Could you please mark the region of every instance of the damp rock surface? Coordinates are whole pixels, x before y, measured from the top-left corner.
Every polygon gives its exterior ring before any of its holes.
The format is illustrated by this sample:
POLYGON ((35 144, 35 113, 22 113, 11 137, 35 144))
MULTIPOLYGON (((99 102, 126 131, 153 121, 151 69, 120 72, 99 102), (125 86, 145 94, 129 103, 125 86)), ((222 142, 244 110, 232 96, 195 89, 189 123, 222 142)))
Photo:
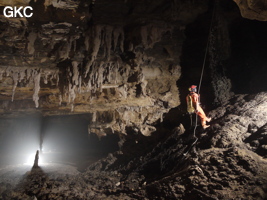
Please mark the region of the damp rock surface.
POLYGON ((209 113, 213 119, 210 128, 204 130, 198 126, 194 137, 193 128, 185 127, 181 124, 172 130, 165 129, 155 138, 150 140, 150 146, 143 142, 148 138, 133 136, 137 142, 129 143, 119 151, 110 154, 106 157, 88 166, 84 172, 79 172, 73 167, 54 165, 50 171, 46 166, 34 169, 19 174, 16 168, 1 169, 1 199, 30 199, 34 196, 38 199, 165 199, 234 199, 238 198, 245 199, 266 199, 267 185, 267 164, 265 148, 266 136, 265 132, 266 126, 266 104, 267 92, 254 95, 236 95, 225 104, 209 113))
MULTIPOLYGON (((82 169, 70 162, 53 164, 51 168, 44 166, 26 169, 23 165, 7 167, 1 162, 0 181, 0 199, 163 199, 267 199, 266 156, 267 152, 266 95, 266 63, 266 27, 259 21, 266 21, 266 3, 262 0, 209 1, 159 0, 91 0, 87 1, 59 0, 32 1, 26 0, 15 0, 11 6, 20 5, 33 7, 34 13, 32 18, 7 18, 0 14, 0 135, 3 146, 16 153, 15 145, 20 146, 19 136, 23 135, 23 131, 32 131, 34 125, 39 128, 39 123, 44 116, 50 116, 55 126, 65 116, 71 116, 64 126, 70 122, 75 123, 75 136, 85 129, 85 136, 96 137, 100 141, 109 138, 109 144, 119 143, 107 156, 95 162, 89 159, 82 162, 82 169), (209 115, 212 119, 210 128, 204 130, 199 126, 190 125, 189 116, 185 114, 183 105, 188 86, 198 82, 206 51, 210 67, 205 69, 203 76, 201 103, 211 105, 209 115), (26 115, 40 114, 40 118, 27 128, 26 115), (25 119, 25 129, 12 125, 19 116, 25 119), (10 132, 16 139, 5 140, 10 132), (83 119, 84 123, 77 123, 83 119)), ((1 12, 4 6, 10 5, 10 1, 5 0, 0 2, 1 12)), ((9 159, 2 151, 0 156, 9 159)), ((31 136, 40 139, 37 133, 31 136)))

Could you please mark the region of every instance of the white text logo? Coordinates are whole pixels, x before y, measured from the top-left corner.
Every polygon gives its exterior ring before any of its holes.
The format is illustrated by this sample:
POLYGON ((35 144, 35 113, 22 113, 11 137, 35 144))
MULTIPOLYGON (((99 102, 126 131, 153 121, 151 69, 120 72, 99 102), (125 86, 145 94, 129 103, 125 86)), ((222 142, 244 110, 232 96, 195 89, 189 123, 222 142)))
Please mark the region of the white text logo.
POLYGON ((4 16, 9 18, 10 17, 24 17, 28 18, 32 16, 34 14, 31 12, 27 14, 26 11, 28 9, 32 11, 34 9, 30 6, 22 7, 22 6, 17 8, 16 5, 14 8, 10 6, 6 6, 3 11, 4 16))

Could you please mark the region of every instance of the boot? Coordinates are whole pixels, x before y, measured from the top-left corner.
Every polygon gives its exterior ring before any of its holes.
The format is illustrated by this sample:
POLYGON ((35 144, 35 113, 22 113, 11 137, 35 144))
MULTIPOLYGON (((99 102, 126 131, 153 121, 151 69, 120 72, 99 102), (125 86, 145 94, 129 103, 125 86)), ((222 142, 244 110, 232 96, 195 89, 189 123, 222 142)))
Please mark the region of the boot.
POLYGON ((203 125, 203 129, 205 129, 211 126, 209 125, 203 125))
POLYGON ((210 116, 209 119, 208 117, 206 121, 208 122, 212 121, 211 120, 210 116))

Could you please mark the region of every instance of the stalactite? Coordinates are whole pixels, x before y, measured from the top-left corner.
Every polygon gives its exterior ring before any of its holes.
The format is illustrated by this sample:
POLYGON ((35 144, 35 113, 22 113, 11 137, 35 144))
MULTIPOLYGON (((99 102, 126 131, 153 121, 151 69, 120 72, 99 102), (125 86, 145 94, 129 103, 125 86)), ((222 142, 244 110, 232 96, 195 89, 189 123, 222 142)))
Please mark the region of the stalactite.
POLYGON ((81 88, 82 81, 82 78, 83 77, 79 76, 79 81, 78 92, 81 93, 82 92, 81 90, 82 86, 81 88))
POLYGON ((72 72, 72 84, 77 85, 75 86, 79 85, 79 71, 78 67, 79 63, 77 61, 73 61, 72 64, 72 68, 73 66, 72 70, 73 74, 72 72))
POLYGON ((62 100, 62 96, 63 95, 59 94, 59 106, 61 106, 62 100))
POLYGON ((113 27, 111 26, 106 26, 105 29, 105 39, 104 37, 105 44, 105 48, 107 61, 109 61, 110 57, 110 54, 112 46, 112 37, 113 27))
POLYGON ((89 35, 86 35, 85 38, 84 42, 85 46, 85 50, 88 51, 89 51, 90 44, 89 35))
POLYGON ((40 82, 41 72, 36 71, 33 73, 34 85, 34 89, 33 100, 35 103, 36 108, 40 107, 39 106, 39 101, 38 103, 39 99, 39 95, 38 95, 40 88, 40 82))
POLYGON ((97 118, 97 114, 98 113, 94 112, 92 118, 92 122, 96 122, 97 118))
POLYGON ((117 45, 120 33, 117 27, 113 30, 113 49, 115 52, 117 45))
POLYGON ((86 63, 85 70, 84 78, 85 77, 86 78, 90 69, 91 65, 92 67, 93 62, 94 61, 90 60, 86 63))
MULTIPOLYGON (((115 27, 108 25, 97 25, 93 27, 92 32, 92 38, 93 38, 91 42, 89 41, 89 37, 87 34, 85 37, 85 42, 84 40, 86 50, 89 50, 89 46, 92 46, 90 57, 87 62, 85 69, 85 72, 84 77, 86 78, 90 70, 90 67, 93 65, 97 58, 99 51, 100 48, 103 48, 104 52, 103 58, 104 56, 108 62, 110 59, 111 54, 111 50, 115 50, 118 45, 119 45, 121 51, 123 52, 124 50, 124 32, 122 27, 115 27)), ((91 32, 87 33, 90 34, 91 32)))
POLYGON ((118 44, 118 40, 119 41, 119 45, 121 52, 124 52, 124 32, 122 27, 115 27, 113 31, 113 44, 114 52, 118 44))
POLYGON ((15 90, 17 86, 19 73, 16 71, 14 71, 13 74, 12 78, 13 76, 13 81, 12 96, 12 101, 13 103, 15 92, 15 90))
POLYGON ((163 113, 160 113, 160 121, 162 124, 163 120, 163 113))
POLYGON ((26 76, 27 80, 29 80, 32 74, 32 69, 27 68, 26 71, 26 76))
POLYGON ((108 82, 114 84, 116 80, 117 70, 117 66, 116 68, 117 64, 118 63, 111 62, 113 63, 109 64, 108 71, 109 71, 108 76, 108 82))
POLYGON ((92 88, 95 84, 95 79, 96 73, 97 73, 95 69, 96 69, 95 64, 96 66, 95 62, 92 66, 92 68, 89 75, 89 83, 90 81, 92 88))
POLYGON ((19 71, 19 81, 20 83, 23 79, 24 81, 25 75, 26 77, 25 70, 25 69, 23 69, 19 71))
POLYGON ((68 89, 68 102, 69 102, 71 106, 71 110, 73 113, 74 107, 74 101, 76 97, 76 93, 77 87, 78 85, 78 91, 80 91, 80 86, 81 82, 79 74, 79 70, 78 65, 80 64, 76 61, 72 61, 72 71, 70 67, 67 68, 68 76, 68 82, 69 80, 68 89))
POLYGON ((47 84, 48 82, 48 73, 45 73, 43 79, 44 79, 44 83, 47 84))
POLYGON ((66 84, 65 86, 64 84, 61 95, 62 96, 62 100, 64 100, 68 101, 69 96, 68 92, 69 90, 69 86, 66 84))
POLYGON ((97 57, 98 52, 100 48, 102 36, 102 28, 104 28, 100 25, 98 25, 93 28, 93 37, 92 52, 89 60, 86 65, 85 69, 85 73, 84 77, 86 78, 90 69, 90 68, 93 64, 97 57))
POLYGON ((74 101, 76 97, 76 91, 75 93, 76 87, 76 85, 71 85, 73 84, 69 83, 69 87, 67 88, 69 88, 68 92, 69 98, 68 97, 68 102, 71 103, 71 111, 73 111, 74 105, 74 101))
POLYGON ((57 72, 54 72, 56 73, 52 76, 56 79, 56 86, 58 86, 59 80, 59 73, 58 75, 59 71, 57 68, 57 72))
POLYGON ((6 68, 5 72, 7 77, 10 76, 11 71, 12 73, 11 67, 7 67, 9 68, 6 68))
POLYGON ((111 74, 114 74, 114 79, 113 80, 115 84, 117 83, 118 71, 119 65, 117 60, 116 63, 114 65, 113 69, 113 73, 111 74))
POLYGON ((94 27, 94 33, 93 48, 91 56, 91 59, 94 61, 96 58, 100 47, 102 35, 102 31, 103 27, 104 26, 98 25, 94 27))
POLYGON ((71 112, 75 111, 74 110, 74 103, 72 101, 71 106, 71 112))
POLYGON ((105 67, 105 63, 103 62, 101 62, 99 67, 98 70, 97 85, 98 88, 100 88, 100 92, 102 92, 103 79, 104 77, 103 78, 105 67))
POLYGON ((42 75, 41 75, 43 78, 45 84, 49 83, 48 82, 49 79, 51 85, 58 85, 59 77, 58 75, 59 71, 58 69, 54 69, 46 68, 42 70, 42 75), (56 83, 53 82, 53 80, 56 80, 56 83))
POLYGON ((72 43, 71 38, 66 42, 65 47, 65 49, 63 49, 63 55, 62 59, 65 60, 65 59, 69 59, 69 51, 70 53, 72 43))
POLYGON ((91 81, 90 78, 87 84, 86 89, 87 92, 91 91, 92 85, 91 86, 91 81))

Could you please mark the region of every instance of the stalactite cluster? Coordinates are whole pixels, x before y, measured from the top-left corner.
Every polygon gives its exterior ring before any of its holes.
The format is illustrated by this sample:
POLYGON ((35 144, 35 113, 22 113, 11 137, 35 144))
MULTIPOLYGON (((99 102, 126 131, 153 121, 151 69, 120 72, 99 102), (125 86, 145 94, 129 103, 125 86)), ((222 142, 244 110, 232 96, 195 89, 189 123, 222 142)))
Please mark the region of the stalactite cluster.
POLYGON ((0 71, 1 77, 0 75, 0 80, 5 79, 12 79, 13 84, 12 89, 12 96, 11 101, 13 102, 16 98, 15 94, 18 83, 19 83, 24 87, 28 87, 33 88, 33 94, 32 98, 35 103, 36 108, 40 107, 39 106, 39 96, 41 77, 43 82, 45 83, 43 84, 47 84, 49 79, 51 85, 57 85, 59 80, 59 78, 58 74, 59 70, 56 68, 54 68, 42 70, 41 68, 35 67, 28 68, 22 67, 8 67, 6 68, 1 68, 0 71))
MULTIPOLYGON (((95 127, 99 129, 109 129, 113 132, 126 134, 126 127, 135 127, 137 131, 145 135, 150 135, 156 129, 152 126, 158 120, 162 120, 163 114, 172 108, 180 104, 178 90, 176 83, 181 74, 178 55, 173 59, 170 54, 175 54, 176 49, 180 49, 182 44, 176 45, 169 39, 173 37, 174 25, 158 19, 151 21, 144 20, 128 22, 128 18, 119 22, 109 23, 96 19, 97 14, 93 14, 93 6, 100 6, 96 1, 80 2, 79 9, 77 2, 47 0, 42 3, 38 2, 30 2, 34 8, 40 7, 40 14, 43 18, 35 15, 36 19, 32 19, 21 21, 14 20, 12 24, 2 31, 1 36, 3 43, 8 46, 9 53, 2 60, 0 71, 0 75, 3 79, 1 83, 6 83, 12 79, 12 88, 7 84, 6 96, 10 96, 12 103, 8 103, 3 111, 18 109, 18 102, 31 97, 36 108, 43 109, 49 114, 54 114, 70 112, 71 114, 80 113, 100 113, 112 110, 114 122, 108 125, 106 121, 95 127), (59 9, 52 20, 48 21, 54 8, 59 9), (67 20, 61 20, 64 14, 68 15, 67 20), (27 94, 23 95, 22 89, 27 90, 27 94), (66 5, 64 12, 60 9, 66 5)), ((124 9, 131 9, 132 2, 123 2, 124 9)), ((33 107, 26 101, 24 110, 33 107)), ((6 19, 0 19, 4 22, 11 23, 6 19)), ((6 102, 0 102, 3 106, 6 102)))

